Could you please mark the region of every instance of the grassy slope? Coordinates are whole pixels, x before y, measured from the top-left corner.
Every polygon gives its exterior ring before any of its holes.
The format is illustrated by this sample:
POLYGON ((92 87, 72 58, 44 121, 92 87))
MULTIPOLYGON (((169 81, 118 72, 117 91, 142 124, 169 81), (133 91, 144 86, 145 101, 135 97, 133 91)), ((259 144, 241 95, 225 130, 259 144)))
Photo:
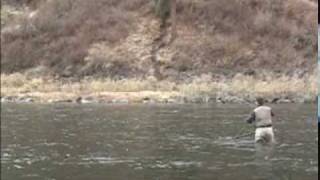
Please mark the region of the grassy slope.
MULTIPOLYGON (((247 94, 267 92, 285 93, 296 92, 305 92, 305 87, 310 88, 306 94, 314 94, 316 87, 314 87, 317 49, 316 26, 317 1, 301 0, 271 0, 266 2, 258 0, 227 0, 223 1, 189 0, 178 1, 178 38, 171 44, 166 45, 153 55, 151 46, 160 33, 159 20, 153 15, 151 2, 147 0, 77 0, 55 0, 37 4, 33 4, 33 9, 25 10, 23 15, 11 17, 3 29, 13 27, 20 26, 11 30, 2 31, 1 36, 2 54, 1 67, 2 73, 21 73, 32 76, 46 75, 62 77, 72 77, 78 79, 84 76, 93 76, 102 80, 86 82, 100 84, 95 86, 97 92, 108 91, 118 91, 167 90, 193 93, 227 91, 247 94), (159 86, 153 86, 154 67, 158 68, 164 80, 159 86), (119 78, 131 79, 126 82, 113 82, 119 78), (151 58, 154 55, 158 58, 155 66, 151 58), (29 16, 32 10, 35 16, 29 16), (248 75, 243 77, 237 73, 248 75), (200 81, 203 86, 198 87, 200 81), (135 87, 131 84, 140 84, 135 87), (169 89, 160 89, 165 86, 169 89), (119 87, 128 87, 124 89, 119 87)), ((54 81, 48 89, 41 85, 42 80, 35 78, 36 86, 27 77, 26 82, 16 86, 14 81, 4 74, 1 83, 7 87, 8 94, 14 89, 18 89, 22 92, 30 91, 33 86, 35 91, 57 91, 56 87, 64 85, 72 90, 77 83, 71 84, 54 81)), ((166 34, 163 38, 164 43, 170 35, 166 34)), ((21 75, 16 74, 12 77, 21 75)))
MULTIPOLYGON (((317 47, 316 34, 316 17, 317 9, 316 4, 306 0, 272 0, 267 2, 255 0, 228 0, 224 1, 187 0, 178 2, 178 23, 179 37, 174 43, 168 46, 166 50, 172 54, 165 56, 159 65, 164 77, 174 77, 196 75, 222 72, 227 74, 235 70, 243 72, 253 70, 257 68, 284 72, 290 69, 298 69, 306 71, 310 71, 315 68, 317 47)), ((20 30, 6 32, 1 34, 2 52, 2 59, 1 63, 3 72, 12 72, 23 71, 41 64, 50 68, 52 72, 59 74, 82 75, 92 75, 97 74, 107 76, 112 78, 117 76, 130 77, 143 77, 150 74, 147 69, 152 69, 151 62, 144 62, 142 51, 121 50, 121 54, 117 52, 116 46, 121 47, 128 36, 137 35, 135 42, 131 43, 131 48, 140 48, 145 49, 149 48, 136 42, 147 38, 142 36, 157 36, 151 29, 156 29, 158 24, 152 23, 156 18, 148 11, 152 8, 148 0, 96 0, 92 1, 80 0, 76 1, 66 0, 44 2, 38 9, 37 15, 33 18, 24 17, 15 19, 11 24, 17 23, 21 25, 20 30), (110 51, 109 55, 98 51, 91 55, 89 50, 95 48, 97 44, 110 51), (140 22, 146 20, 144 34, 138 33, 140 22), (90 62, 85 60, 90 58, 90 62)))

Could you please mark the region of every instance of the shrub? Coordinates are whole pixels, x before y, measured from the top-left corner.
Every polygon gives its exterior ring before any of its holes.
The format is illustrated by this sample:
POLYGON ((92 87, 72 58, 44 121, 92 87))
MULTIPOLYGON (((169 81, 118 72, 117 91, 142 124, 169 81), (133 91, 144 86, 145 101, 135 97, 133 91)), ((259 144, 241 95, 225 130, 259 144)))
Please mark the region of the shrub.
POLYGON ((130 29, 134 28, 132 23, 135 22, 132 10, 139 8, 145 3, 143 0, 135 0, 131 1, 121 0, 93 0, 89 1, 85 0, 54 0, 41 4, 35 17, 31 19, 26 17, 18 20, 22 27, 18 30, 1 34, 2 56, 1 64, 3 72, 11 72, 22 71, 36 65, 45 65, 51 67, 57 74, 63 74, 67 67, 72 66, 72 74, 79 75, 77 68, 84 65, 84 59, 90 46, 94 42, 105 42, 111 45, 115 44, 128 35, 130 29))

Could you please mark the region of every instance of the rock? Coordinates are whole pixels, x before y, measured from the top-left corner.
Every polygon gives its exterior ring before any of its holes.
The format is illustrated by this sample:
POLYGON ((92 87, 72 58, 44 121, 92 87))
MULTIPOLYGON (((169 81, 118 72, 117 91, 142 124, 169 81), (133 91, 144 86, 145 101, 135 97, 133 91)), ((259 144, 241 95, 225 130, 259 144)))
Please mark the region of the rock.
POLYGON ((148 101, 152 98, 146 97, 145 97, 144 96, 143 101, 148 101))
POLYGON ((206 103, 211 103, 216 102, 216 97, 206 96, 203 98, 203 101, 206 103))
POLYGON ((18 98, 17 96, 4 96, 6 97, 2 97, 1 100, 2 104, 4 102, 16 102, 18 98))
POLYGON ((278 97, 274 98, 271 100, 271 103, 277 103, 278 99, 279 100, 281 99, 278 97))
POLYGON ((92 97, 84 97, 84 98, 82 97, 78 97, 75 101, 75 102, 81 104, 79 103, 83 104, 90 103, 99 102, 97 101, 92 97))
POLYGON ((204 102, 202 97, 191 97, 190 99, 189 97, 189 102, 194 103, 195 103, 199 104, 204 102))
POLYGON ((167 103, 171 103, 170 104, 178 102, 174 99, 172 98, 168 98, 170 99, 167 99, 167 103))
MULTIPOLYGON (((245 98, 245 100, 244 98, 245 102, 251 104, 256 102, 256 99, 254 98, 245 98)), ((266 100, 265 99, 266 103, 270 102, 267 100, 266 100)))
POLYGON ((144 97, 142 100, 143 103, 149 103, 151 99, 148 97, 144 97))
POLYGON ((166 98, 162 99, 164 98, 158 100, 159 103, 167 103, 168 101, 168 99, 166 98))
POLYGON ((13 166, 17 169, 23 169, 24 167, 19 165, 15 165, 13 166))
POLYGON ((82 99, 82 103, 92 103, 99 102, 93 97, 86 97, 82 99))
POLYGON ((129 102, 129 100, 127 99, 114 99, 113 98, 112 103, 117 104, 128 104, 129 102))
POLYGON ((154 104, 157 102, 155 100, 148 97, 146 97, 142 99, 142 103, 147 104, 154 104))
POLYGON ((98 103, 109 103, 111 102, 107 99, 101 98, 99 98, 97 102, 98 103))
POLYGON ((22 97, 18 97, 16 100, 16 102, 21 103, 29 103, 34 102, 33 98, 32 97, 24 96, 20 96, 22 97))
POLYGON ((235 96, 230 96, 232 97, 228 97, 228 101, 230 102, 237 103, 245 103, 245 100, 235 96))
POLYGON ((305 103, 305 99, 302 97, 296 97, 292 99, 292 102, 295 103, 305 103))
POLYGON ((222 99, 224 98, 218 97, 216 99, 217 104, 218 103, 220 103, 225 104, 226 102, 222 99))
POLYGON ((227 94, 224 94, 222 97, 221 95, 216 98, 216 101, 219 103, 245 103, 247 102, 243 99, 236 96, 231 95, 227 94))
POLYGON ((49 100, 49 102, 54 103, 71 103, 74 101, 70 99, 66 99, 64 100, 49 100))
POLYGON ((281 104, 288 103, 292 103, 292 100, 288 99, 278 99, 280 100, 276 101, 276 103, 281 104))
POLYGON ((178 103, 178 100, 174 98, 162 98, 164 99, 159 99, 159 101, 157 102, 162 103, 171 104, 178 103))
POLYGON ((82 103, 82 97, 77 97, 79 98, 76 98, 75 102, 78 103, 82 103))

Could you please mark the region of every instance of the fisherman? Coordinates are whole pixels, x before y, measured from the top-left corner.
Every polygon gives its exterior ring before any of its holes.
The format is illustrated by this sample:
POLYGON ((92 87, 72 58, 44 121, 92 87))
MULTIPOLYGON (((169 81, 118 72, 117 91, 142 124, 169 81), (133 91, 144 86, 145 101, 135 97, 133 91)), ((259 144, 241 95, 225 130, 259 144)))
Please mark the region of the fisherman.
POLYGON ((256 100, 257 106, 251 114, 249 118, 247 120, 248 123, 252 123, 255 122, 255 128, 256 126, 255 135, 255 142, 265 144, 274 143, 274 134, 272 126, 272 118, 274 115, 271 108, 267 106, 264 105, 264 99, 260 97, 259 96, 256 100))

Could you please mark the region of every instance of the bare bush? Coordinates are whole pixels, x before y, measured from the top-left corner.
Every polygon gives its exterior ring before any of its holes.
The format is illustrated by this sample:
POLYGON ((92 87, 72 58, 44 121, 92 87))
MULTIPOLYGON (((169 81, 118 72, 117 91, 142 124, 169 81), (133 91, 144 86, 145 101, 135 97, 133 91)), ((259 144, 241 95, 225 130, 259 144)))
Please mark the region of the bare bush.
MULTIPOLYGON (((176 52, 172 59, 168 58, 159 64, 159 68, 164 77, 171 77, 171 79, 181 79, 205 73, 212 73, 233 74, 237 72, 249 72, 260 69, 274 71, 291 71, 295 68, 312 70, 316 64, 314 60, 317 54, 316 26, 315 22, 317 18, 315 14, 317 9, 316 3, 306 0, 223 0, 184 0, 178 2, 177 11, 177 19, 179 35, 175 42, 167 47, 172 52, 176 52)), ((140 22, 138 17, 154 20, 155 16, 146 13, 145 9, 151 9, 149 0, 54 0, 39 4, 37 14, 32 18, 23 17, 16 20, 12 23, 20 26, 14 30, 1 33, 2 56, 1 67, 3 72, 13 72, 22 71, 38 65, 43 65, 50 68, 57 74, 65 76, 98 75, 113 77, 144 77, 152 67, 151 62, 147 64, 148 58, 139 58, 149 56, 147 51, 129 51, 117 52, 115 47, 119 47, 128 36, 135 34, 136 27, 140 22), (114 56, 93 56, 90 62, 85 60, 93 44, 105 43, 114 56)), ((143 26, 148 26, 143 39, 140 34, 137 41, 158 36, 152 29, 156 29, 155 25, 151 23, 143 26)), ((132 42, 125 48, 143 48, 148 49, 148 45, 139 46, 139 43, 132 42)), ((152 43, 148 41, 150 48, 152 43)))
MULTIPOLYGON (((5 33, 1 33, 2 57, 1 65, 4 72, 11 72, 20 71, 31 67, 35 65, 43 64, 52 67, 55 72, 59 74, 63 73, 66 67, 71 66, 77 67, 83 65, 85 57, 90 45, 94 42, 104 41, 110 44, 115 44, 127 36, 131 28, 133 28, 134 17, 131 10, 135 10, 140 7, 145 2, 141 0, 128 1, 122 0, 91 0, 93 1, 81 0, 76 1, 70 0, 56 0, 43 3, 38 10, 38 15, 31 19, 26 18, 20 19, 18 24, 22 24, 24 28, 22 28, 18 31, 5 33)), ((73 68, 73 75, 77 75, 77 68, 73 68)))
MULTIPOLYGON (((213 42, 200 45, 191 43, 177 46, 180 53, 184 53, 183 57, 192 58, 194 53, 201 51, 201 58, 198 63, 204 65, 197 68, 201 73, 204 68, 207 71, 218 68, 233 69, 237 71, 243 71, 243 69, 262 69, 290 71, 291 68, 313 69, 316 64, 312 59, 316 57, 317 44, 316 39, 316 6, 305 1, 295 0, 289 0, 285 1, 277 0, 264 1, 254 0, 232 0, 220 1, 216 0, 208 1, 202 1, 186 0, 179 4, 179 22, 185 26, 198 28, 198 32, 205 32, 211 35, 206 36, 207 40, 213 42), (225 40, 221 41, 216 38, 220 36, 225 40)), ((184 66, 195 67, 193 64, 188 64, 184 63, 184 66)), ((193 68, 193 72, 198 71, 193 68)))

